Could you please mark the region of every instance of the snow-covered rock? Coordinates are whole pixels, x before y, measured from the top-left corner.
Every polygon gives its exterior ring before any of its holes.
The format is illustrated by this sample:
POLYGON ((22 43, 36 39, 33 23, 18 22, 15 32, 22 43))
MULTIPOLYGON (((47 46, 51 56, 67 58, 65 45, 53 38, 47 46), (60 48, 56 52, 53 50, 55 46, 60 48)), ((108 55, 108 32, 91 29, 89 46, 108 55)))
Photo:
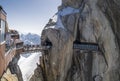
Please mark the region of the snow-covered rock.
POLYGON ((79 9, 74 8, 70 7, 67 7, 63 9, 58 12, 59 15, 64 16, 76 13, 79 13, 79 9))
POLYGON ((22 73, 23 79, 25 81, 29 81, 29 80, 34 73, 34 69, 35 70, 37 66, 37 62, 39 65, 39 56, 41 56, 41 53, 35 53, 31 54, 26 54, 30 56, 25 57, 27 56, 24 55, 21 55, 20 59, 18 63, 18 64, 20 67, 22 73))

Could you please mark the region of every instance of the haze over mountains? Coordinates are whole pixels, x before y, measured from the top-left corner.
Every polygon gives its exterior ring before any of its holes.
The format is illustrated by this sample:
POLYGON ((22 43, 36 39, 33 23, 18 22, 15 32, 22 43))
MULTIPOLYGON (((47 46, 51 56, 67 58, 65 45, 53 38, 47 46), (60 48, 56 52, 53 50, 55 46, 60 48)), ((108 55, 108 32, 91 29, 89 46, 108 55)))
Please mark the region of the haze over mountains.
POLYGON ((29 33, 25 34, 21 33, 20 35, 20 39, 25 42, 23 43, 26 45, 27 44, 32 45, 36 45, 40 44, 40 36, 37 34, 29 33))

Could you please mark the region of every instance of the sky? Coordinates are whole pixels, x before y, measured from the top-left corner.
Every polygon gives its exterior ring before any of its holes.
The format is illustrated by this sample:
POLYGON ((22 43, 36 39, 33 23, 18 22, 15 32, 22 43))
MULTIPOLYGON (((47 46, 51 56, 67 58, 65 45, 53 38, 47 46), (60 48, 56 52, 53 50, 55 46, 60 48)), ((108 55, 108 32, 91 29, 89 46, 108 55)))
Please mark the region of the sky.
POLYGON ((35 33, 40 35, 44 27, 47 23, 49 19, 50 18, 58 11, 57 8, 60 4, 61 6, 61 0, 0 0, 0 6, 1 4, 3 8, 7 13, 7 18, 8 24, 10 29, 15 29, 22 33, 29 33, 27 32, 35 33))

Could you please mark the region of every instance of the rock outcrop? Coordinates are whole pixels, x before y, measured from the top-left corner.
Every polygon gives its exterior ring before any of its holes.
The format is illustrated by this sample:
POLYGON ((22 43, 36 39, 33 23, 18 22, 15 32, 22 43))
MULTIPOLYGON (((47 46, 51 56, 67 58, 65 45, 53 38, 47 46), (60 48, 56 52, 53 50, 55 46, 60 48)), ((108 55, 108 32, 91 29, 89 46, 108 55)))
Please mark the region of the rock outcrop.
POLYGON ((1 81, 23 81, 22 74, 20 69, 17 63, 18 63, 18 61, 20 57, 20 55, 18 53, 12 60, 9 64, 8 68, 7 69, 3 76, 2 75, 1 81))
POLYGON ((22 74, 20 68, 18 64, 18 62, 20 58, 20 54, 17 54, 12 60, 9 64, 9 66, 8 66, 12 74, 16 74, 16 75, 18 79, 18 81, 23 81, 22 74))
POLYGON ((42 52, 42 57, 40 57, 40 64, 36 70, 35 73, 32 78, 31 81, 120 81, 120 51, 119 53, 120 47, 120 22, 120 1, 118 0, 62 0, 62 5, 58 7, 58 11, 53 18, 50 19, 48 23, 45 27, 42 33, 41 38, 41 45, 43 46, 47 45, 51 45, 51 49, 47 49, 42 52), (94 43, 95 43, 99 45, 99 51, 94 52, 86 50, 84 51, 73 49, 73 42, 76 40, 81 42, 94 43))

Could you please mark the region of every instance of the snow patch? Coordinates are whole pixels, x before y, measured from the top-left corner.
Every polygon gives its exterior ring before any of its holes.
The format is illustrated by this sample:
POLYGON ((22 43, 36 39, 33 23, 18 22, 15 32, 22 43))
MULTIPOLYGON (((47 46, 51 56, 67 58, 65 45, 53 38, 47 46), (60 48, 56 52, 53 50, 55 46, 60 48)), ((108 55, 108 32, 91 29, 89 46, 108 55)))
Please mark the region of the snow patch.
POLYGON ((52 22, 57 22, 58 15, 56 13, 52 18, 52 22))
POLYGON ((52 28, 57 29, 61 28, 64 29, 65 28, 64 25, 63 25, 59 14, 54 15, 51 19, 52 19, 52 22, 56 23, 52 25, 53 24, 49 25, 47 25, 49 26, 44 29, 52 28))
POLYGON ((58 16, 58 17, 56 25, 57 28, 63 28, 64 30, 65 27, 63 25, 59 15, 58 16))
POLYGON ((57 24, 53 25, 47 25, 49 26, 44 29, 46 29, 50 28, 59 29, 60 28, 65 29, 65 28, 62 22, 61 17, 67 15, 77 13, 79 13, 79 9, 76 9, 71 7, 67 7, 61 10, 51 18, 53 23, 54 22, 57 24))
POLYGON ((32 55, 31 53, 29 57, 27 57, 23 55, 21 55, 19 62, 18 60, 18 65, 19 65, 22 72, 22 74, 24 81, 29 81, 29 80, 34 73, 34 71, 37 67, 37 62, 39 65, 39 58, 41 55, 41 53, 33 53, 32 55))
POLYGON ((58 12, 59 15, 63 16, 76 13, 79 13, 79 9, 76 9, 71 7, 67 7, 58 12))

